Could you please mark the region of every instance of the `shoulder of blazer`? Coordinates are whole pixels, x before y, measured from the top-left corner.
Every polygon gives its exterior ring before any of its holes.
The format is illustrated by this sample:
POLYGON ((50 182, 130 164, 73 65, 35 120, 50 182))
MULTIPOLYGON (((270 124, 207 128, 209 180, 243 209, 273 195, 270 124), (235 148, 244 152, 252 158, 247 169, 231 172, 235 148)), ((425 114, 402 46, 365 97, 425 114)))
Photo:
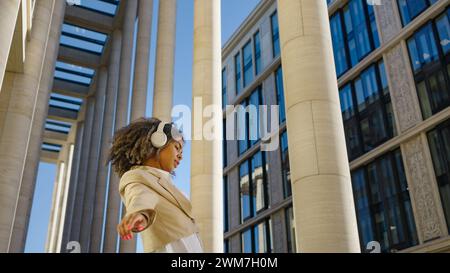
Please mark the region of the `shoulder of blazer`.
POLYGON ((156 175, 152 173, 141 171, 143 170, 137 169, 131 169, 122 175, 119 185, 119 192, 122 193, 126 186, 133 183, 139 183, 147 186, 151 188, 157 192, 159 192, 159 185, 158 180, 161 178, 156 175))

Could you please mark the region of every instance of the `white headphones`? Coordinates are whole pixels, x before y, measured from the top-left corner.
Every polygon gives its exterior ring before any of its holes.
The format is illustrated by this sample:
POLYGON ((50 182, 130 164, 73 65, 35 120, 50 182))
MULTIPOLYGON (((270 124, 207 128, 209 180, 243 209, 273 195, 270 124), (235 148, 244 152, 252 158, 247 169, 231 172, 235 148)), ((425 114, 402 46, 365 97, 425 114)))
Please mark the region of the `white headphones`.
POLYGON ((171 126, 171 134, 172 138, 178 141, 182 140, 182 136, 178 129, 174 128, 171 123, 169 123, 161 121, 156 131, 151 135, 151 140, 150 138, 152 145, 156 148, 160 148, 166 145, 168 139, 166 134, 164 130, 165 125, 170 124, 171 126))

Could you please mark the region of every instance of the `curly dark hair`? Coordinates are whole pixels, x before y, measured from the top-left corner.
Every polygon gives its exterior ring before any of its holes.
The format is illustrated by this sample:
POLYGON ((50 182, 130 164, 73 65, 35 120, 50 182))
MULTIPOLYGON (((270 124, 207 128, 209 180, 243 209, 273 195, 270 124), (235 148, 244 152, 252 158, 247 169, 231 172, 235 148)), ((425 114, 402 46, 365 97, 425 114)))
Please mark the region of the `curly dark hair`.
POLYGON ((155 156, 159 156, 159 152, 163 149, 173 140, 170 129, 171 127, 166 125, 163 130, 167 136, 168 141, 165 146, 158 148, 153 146, 150 139, 152 134, 156 131, 161 120, 154 118, 139 118, 128 125, 120 129, 115 132, 112 145, 110 149, 107 164, 110 160, 115 172, 118 174, 119 178, 132 167, 136 165, 142 165, 147 160, 155 156))

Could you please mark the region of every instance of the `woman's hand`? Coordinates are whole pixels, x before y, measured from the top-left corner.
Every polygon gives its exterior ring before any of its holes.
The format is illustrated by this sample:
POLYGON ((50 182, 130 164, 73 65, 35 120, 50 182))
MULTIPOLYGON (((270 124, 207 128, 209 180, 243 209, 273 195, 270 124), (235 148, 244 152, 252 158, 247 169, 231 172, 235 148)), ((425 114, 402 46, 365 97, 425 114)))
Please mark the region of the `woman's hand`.
POLYGON ((139 232, 143 230, 147 225, 147 219, 143 214, 139 212, 135 212, 128 215, 123 218, 121 222, 117 227, 117 230, 120 235, 122 240, 129 240, 133 238, 133 236, 132 232, 139 232))

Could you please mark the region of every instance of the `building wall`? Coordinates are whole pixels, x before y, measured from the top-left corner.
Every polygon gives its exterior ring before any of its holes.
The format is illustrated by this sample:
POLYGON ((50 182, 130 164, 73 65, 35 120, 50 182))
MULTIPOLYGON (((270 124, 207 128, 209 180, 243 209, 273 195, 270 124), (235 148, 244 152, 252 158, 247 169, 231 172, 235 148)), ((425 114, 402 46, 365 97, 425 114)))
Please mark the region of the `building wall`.
MULTIPOLYGON (((443 205, 450 196, 450 192, 445 191, 445 183, 449 183, 444 176, 440 176, 438 183, 432 158, 437 156, 430 152, 429 134, 436 126, 446 128, 444 121, 450 118, 449 102, 429 117, 423 118, 421 107, 416 85, 417 78, 411 65, 408 42, 423 26, 448 11, 448 2, 444 0, 436 1, 406 24, 402 20, 400 5, 396 0, 381 0, 379 5, 373 6, 378 39, 380 43, 362 57, 351 67, 339 74, 337 81, 341 90, 349 83, 354 84, 373 65, 383 61, 389 95, 382 99, 382 107, 392 104, 392 114, 387 110, 383 110, 385 123, 391 116, 394 129, 390 135, 351 159, 350 165, 353 176, 364 173, 367 181, 374 181, 369 177, 369 169, 382 166, 390 162, 394 175, 385 179, 392 182, 382 182, 385 188, 392 183, 400 192, 404 183, 403 193, 391 197, 398 198, 399 205, 390 205, 388 191, 383 188, 384 197, 380 205, 386 209, 384 215, 390 223, 398 223, 387 212, 392 208, 398 208, 406 231, 411 226, 404 242, 394 237, 401 232, 391 230, 394 226, 384 231, 374 223, 378 235, 387 237, 389 247, 382 249, 384 251, 426 252, 446 251, 450 249, 448 230, 443 205), (410 209, 411 218, 406 217, 410 209)), ((249 96, 258 85, 262 87, 263 104, 277 104, 275 71, 282 64, 279 57, 273 57, 272 31, 270 17, 276 10, 276 1, 266 0, 259 4, 225 45, 223 49, 223 67, 226 71, 227 103, 236 105, 249 96), (259 30, 261 41, 262 70, 247 87, 237 94, 235 88, 235 56, 253 36, 259 30)), ((239 165, 259 150, 258 143, 239 156, 237 141, 229 139, 226 143, 227 163, 224 169, 228 187, 228 208, 229 226, 224 235, 230 252, 242 252, 241 232, 265 219, 270 219, 271 252, 288 252, 288 224, 286 218, 286 209, 291 206, 291 197, 283 195, 282 160, 281 149, 266 153, 266 160, 268 167, 266 179, 268 185, 269 207, 242 223, 240 218, 241 210, 239 171, 239 165)), ((330 19, 339 12, 343 13, 350 0, 328 1, 330 19)), ((438 161, 448 170, 450 166, 444 152, 438 161)), ((450 92, 449 82, 450 70, 445 78, 447 84, 441 92, 450 92)), ((363 237, 362 217, 358 216, 359 221, 360 237, 363 237)), ((355 201, 361 203, 363 199, 355 193, 355 201)), ((448 51, 446 57, 441 55, 441 63, 446 64, 444 59, 449 57, 448 51)), ((280 127, 280 132, 286 129, 284 121, 280 127)), ((371 209, 371 218, 375 219, 375 212, 371 209)), ((382 85, 381 76, 377 76, 378 82, 382 85)), ((355 190, 357 183, 354 178, 353 185, 355 190)), ((255 66, 255 59, 253 54, 253 69, 255 66)), ((360 117, 355 124, 362 123, 360 117)), ((362 238, 362 252, 365 245, 362 238)), ((373 201, 372 197, 362 195, 373 201)), ((447 129, 438 129, 443 133, 447 129)))

